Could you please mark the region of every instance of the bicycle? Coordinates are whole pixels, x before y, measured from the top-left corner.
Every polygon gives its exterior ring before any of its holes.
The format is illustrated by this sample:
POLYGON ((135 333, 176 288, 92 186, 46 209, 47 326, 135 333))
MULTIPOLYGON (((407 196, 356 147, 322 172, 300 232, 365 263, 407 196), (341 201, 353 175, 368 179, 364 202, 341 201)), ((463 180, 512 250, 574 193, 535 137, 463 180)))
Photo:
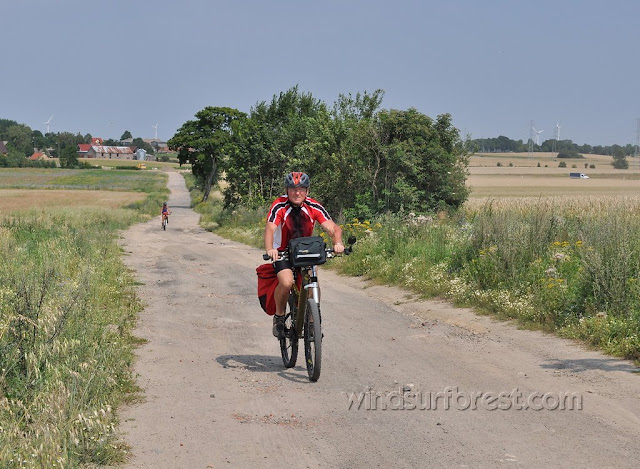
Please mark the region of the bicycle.
MULTIPOLYGON (((298 352, 298 342, 300 338, 304 338, 304 343, 306 366, 310 381, 317 381, 320 375, 321 367, 323 333, 321 324, 320 301, 320 289, 317 270, 319 265, 310 265, 293 269, 294 279, 294 284, 290 293, 285 314, 284 329, 284 337, 279 339, 282 358, 285 368, 292 368, 296 364, 298 352)), ((345 249, 344 254, 349 255, 357 238, 351 236, 348 241, 348 245, 345 249)), ((279 260, 289 260, 289 253, 287 249, 280 254, 279 260)), ((335 257, 333 249, 325 249, 326 257, 328 259, 335 257)), ((263 260, 271 260, 267 254, 263 254, 263 260)))
POLYGON ((168 216, 165 216, 163 213, 162 220, 162 229, 165 230, 168 223, 168 216))

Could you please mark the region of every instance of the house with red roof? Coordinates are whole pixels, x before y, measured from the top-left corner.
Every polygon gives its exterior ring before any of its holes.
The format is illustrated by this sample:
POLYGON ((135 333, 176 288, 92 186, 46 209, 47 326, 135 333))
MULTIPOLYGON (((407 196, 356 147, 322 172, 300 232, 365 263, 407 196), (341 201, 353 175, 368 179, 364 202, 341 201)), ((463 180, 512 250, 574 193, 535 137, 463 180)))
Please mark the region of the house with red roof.
POLYGON ((79 158, 85 158, 87 153, 91 147, 91 144, 78 144, 77 147, 77 153, 79 158))
POLYGON ((49 160, 49 157, 43 152, 34 152, 28 159, 32 161, 45 160, 49 160))

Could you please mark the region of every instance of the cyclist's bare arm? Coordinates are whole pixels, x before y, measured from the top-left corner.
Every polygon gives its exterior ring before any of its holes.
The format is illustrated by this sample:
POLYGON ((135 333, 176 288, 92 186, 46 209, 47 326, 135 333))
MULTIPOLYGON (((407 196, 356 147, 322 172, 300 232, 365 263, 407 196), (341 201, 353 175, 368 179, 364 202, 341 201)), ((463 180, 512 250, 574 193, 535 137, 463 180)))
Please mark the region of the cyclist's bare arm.
POLYGON ((269 257, 273 260, 278 260, 278 250, 273 248, 274 237, 277 226, 276 224, 271 222, 267 222, 265 228, 264 239, 265 247, 265 251, 269 257))
POLYGON ((326 233, 332 238, 333 244, 333 249, 336 254, 343 253, 345 248, 342 242, 342 228, 330 219, 321 224, 321 226, 326 233))

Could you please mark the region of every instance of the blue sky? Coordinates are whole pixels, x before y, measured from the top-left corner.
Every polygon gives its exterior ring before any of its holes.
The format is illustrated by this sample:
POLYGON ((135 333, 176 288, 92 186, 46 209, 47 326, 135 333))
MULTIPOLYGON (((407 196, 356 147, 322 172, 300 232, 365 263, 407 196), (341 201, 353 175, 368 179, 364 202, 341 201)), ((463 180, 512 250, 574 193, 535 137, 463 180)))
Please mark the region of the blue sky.
POLYGON ((86 133, 107 138, 119 138, 126 129, 143 138, 154 137, 153 124, 158 124, 158 138, 167 139, 187 120, 205 106, 230 106, 249 113, 251 106, 295 85, 331 105, 340 94, 385 89, 383 108, 405 109, 413 107, 432 117, 449 112, 457 128, 474 138, 505 136, 527 141, 530 121, 543 131, 540 141, 553 137, 554 126, 560 121, 560 137, 594 145, 635 144, 640 105, 640 2, 632 0, 584 1, 402 0, 248 1, 189 0, 1 0, 0 5, 0 116, 46 131, 45 121, 53 114, 50 130, 86 133))

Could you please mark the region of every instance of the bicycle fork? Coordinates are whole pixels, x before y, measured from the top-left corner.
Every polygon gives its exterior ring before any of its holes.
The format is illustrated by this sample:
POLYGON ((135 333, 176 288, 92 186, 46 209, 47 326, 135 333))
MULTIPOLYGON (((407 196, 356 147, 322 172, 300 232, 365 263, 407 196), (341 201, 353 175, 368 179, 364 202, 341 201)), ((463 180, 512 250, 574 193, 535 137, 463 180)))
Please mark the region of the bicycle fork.
POLYGON ((296 319, 295 323, 296 327, 297 336, 302 338, 304 320, 304 316, 306 309, 307 299, 313 299, 319 306, 320 298, 320 291, 319 284, 317 280, 317 266, 314 265, 309 268, 309 271, 300 273, 304 275, 302 288, 299 293, 298 300, 296 319))

